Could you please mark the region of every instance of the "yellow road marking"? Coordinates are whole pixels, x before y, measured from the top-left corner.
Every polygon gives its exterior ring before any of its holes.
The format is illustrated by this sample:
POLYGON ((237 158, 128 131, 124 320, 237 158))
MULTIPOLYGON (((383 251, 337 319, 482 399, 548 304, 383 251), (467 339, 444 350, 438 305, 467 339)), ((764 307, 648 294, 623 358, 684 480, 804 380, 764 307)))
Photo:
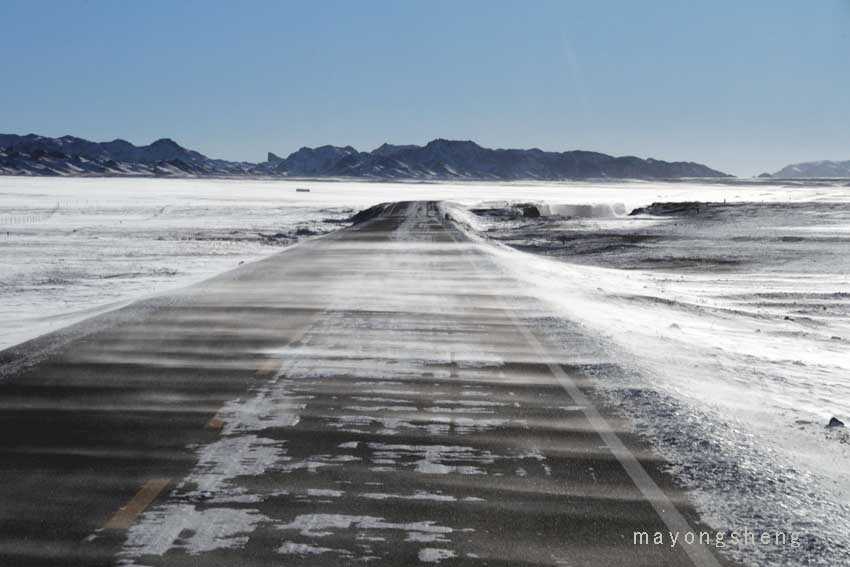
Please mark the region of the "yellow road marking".
POLYGON ((104 529, 125 530, 129 528, 135 520, 157 497, 170 483, 170 479, 153 479, 146 482, 131 500, 114 514, 104 525, 104 529))

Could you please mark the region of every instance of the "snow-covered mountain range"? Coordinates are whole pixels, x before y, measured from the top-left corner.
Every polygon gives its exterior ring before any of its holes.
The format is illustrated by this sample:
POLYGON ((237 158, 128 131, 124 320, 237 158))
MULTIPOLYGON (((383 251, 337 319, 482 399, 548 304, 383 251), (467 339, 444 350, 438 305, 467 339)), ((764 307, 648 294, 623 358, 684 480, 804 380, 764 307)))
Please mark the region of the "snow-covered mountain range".
POLYGON ((123 176, 134 175, 157 176, 211 176, 248 174, 254 165, 209 158, 197 152, 184 148, 169 138, 160 139, 146 146, 136 146, 120 138, 110 142, 94 142, 71 136, 56 138, 45 137, 32 134, 21 136, 9 134, 0 134, 0 174, 14 175, 69 176, 79 175, 98 176, 123 176))
POLYGON ((471 141, 434 140, 423 146, 385 144, 370 152, 361 152, 350 146, 340 147, 327 145, 314 148, 303 147, 284 159, 270 152, 266 162, 254 164, 209 158, 198 152, 184 148, 166 137, 146 146, 136 146, 124 140, 98 143, 71 136, 52 138, 32 134, 24 136, 0 134, 0 174, 14 175, 163 176, 239 176, 344 177, 380 179, 416 179, 545 180, 603 178, 632 178, 643 179, 697 177, 722 177, 726 174, 694 162, 672 162, 628 156, 616 157, 601 153, 585 151, 550 152, 534 149, 487 149, 471 141))

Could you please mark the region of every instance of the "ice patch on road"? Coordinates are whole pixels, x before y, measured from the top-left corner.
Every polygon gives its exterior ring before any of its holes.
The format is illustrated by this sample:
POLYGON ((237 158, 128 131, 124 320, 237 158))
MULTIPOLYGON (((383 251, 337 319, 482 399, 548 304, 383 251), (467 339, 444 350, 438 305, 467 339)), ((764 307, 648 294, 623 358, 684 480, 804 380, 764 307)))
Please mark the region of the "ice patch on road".
POLYGON ((298 543, 287 541, 282 544, 278 549, 278 553, 288 555, 293 555, 308 556, 334 552, 334 553, 349 554, 349 552, 342 550, 324 547, 303 543, 298 543))
POLYGON ((422 521, 406 523, 387 522, 383 517, 360 515, 328 514, 303 514, 298 516, 288 524, 277 526, 278 529, 286 531, 291 530, 298 531, 301 536, 320 538, 328 536, 339 530, 350 530, 356 533, 374 530, 397 530, 419 535, 428 534, 442 538, 454 532, 453 528, 439 525, 432 521, 422 521))
POLYGON ((192 473, 184 479, 176 491, 187 496, 210 494, 222 499, 230 495, 239 496, 239 490, 232 483, 239 476, 259 476, 288 459, 282 443, 253 435, 225 437, 198 450, 198 461, 192 473), (191 490, 184 492, 190 486, 191 490))
POLYGON ((235 400, 227 403, 219 413, 219 417, 225 422, 223 433, 227 435, 239 432, 246 432, 261 431, 267 428, 277 428, 292 427, 300 421, 299 411, 304 409, 306 404, 299 400, 309 400, 310 396, 294 396, 284 388, 267 387, 258 392, 254 397, 246 400, 235 400))
POLYGON ((161 556, 172 549, 182 550, 191 555, 195 555, 221 549, 234 549, 243 547, 258 524, 266 520, 265 516, 254 510, 223 508, 211 508, 202 510, 191 504, 170 504, 160 506, 145 514, 145 520, 130 527, 124 547, 118 556, 120 565, 135 565, 138 559, 147 556, 161 556))
POLYGON ((349 455, 339 455, 321 454, 319 455, 313 455, 299 461, 293 461, 282 465, 280 469, 284 472, 291 472, 299 470, 305 470, 314 473, 323 468, 334 467, 338 467, 351 462, 357 462, 362 459, 349 455))
POLYGON ((339 490, 327 489, 308 489, 306 493, 310 496, 319 497, 329 497, 336 498, 340 497, 344 495, 344 491, 339 490))
POLYGON ((459 499, 451 495, 432 493, 425 491, 417 491, 412 494, 402 495, 404 494, 374 493, 363 493, 358 496, 365 498, 376 500, 389 500, 393 499, 406 500, 426 500, 440 502, 455 502, 459 499))
POLYGON ((369 443, 369 448, 373 450, 372 461, 381 464, 391 464, 401 466, 413 466, 416 472, 424 474, 443 474, 480 475, 487 474, 480 466, 494 463, 499 458, 488 451, 477 450, 471 447, 435 445, 417 445, 369 443))
POLYGON ((450 550, 437 548, 422 548, 417 555, 420 562, 431 563, 439 563, 444 560, 456 557, 456 553, 450 550))

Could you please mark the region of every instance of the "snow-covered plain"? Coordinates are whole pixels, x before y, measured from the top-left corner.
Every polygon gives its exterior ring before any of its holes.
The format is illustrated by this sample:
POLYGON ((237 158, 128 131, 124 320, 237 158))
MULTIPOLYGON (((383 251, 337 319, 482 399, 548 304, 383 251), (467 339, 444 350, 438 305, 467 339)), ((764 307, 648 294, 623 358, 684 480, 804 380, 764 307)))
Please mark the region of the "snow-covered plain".
POLYGON ((810 189, 773 187, 766 185, 731 187, 715 184, 605 183, 557 183, 449 184, 235 180, 0 177, 0 320, 0 349, 5 348, 147 295, 188 284, 274 252, 301 237, 295 233, 299 227, 322 233, 339 225, 322 221, 344 219, 354 211, 383 201, 428 199, 456 201, 468 205, 490 200, 532 200, 556 203, 614 203, 629 209, 656 201, 699 200, 769 201, 842 198, 848 192, 842 188, 822 187, 810 189), (295 192, 300 187, 311 188, 311 192, 295 192))
POLYGON ((118 307, 141 297, 183 286, 278 251, 309 234, 330 231, 340 226, 334 222, 349 217, 355 209, 329 200, 311 199, 309 193, 295 193, 294 185, 271 187, 266 184, 184 180, 166 181, 138 179, 69 179, 0 177, 0 320, 0 349, 57 329, 107 309, 118 307))
POLYGON ((850 188, 842 186, 698 183, 557 183, 451 184, 236 180, 64 179, 0 177, 0 349, 144 296, 191 283, 276 251, 305 235, 330 230, 355 211, 388 200, 441 200, 450 216, 467 224, 470 235, 492 250, 497 265, 521 281, 550 308, 552 316, 540 320, 541 334, 557 338, 559 317, 581 322, 633 373, 629 381, 605 384, 612 403, 621 405, 670 460, 678 477, 692 488, 707 522, 717 529, 778 530, 808 534, 795 556, 763 547, 741 558, 759 564, 814 564, 850 551, 850 447, 845 433, 823 430, 831 415, 850 422, 850 188), (699 216, 663 215, 626 216, 629 211, 654 202, 727 202, 699 216), (502 207, 511 202, 535 202, 548 217, 541 220, 506 220, 470 213, 480 206, 502 207))

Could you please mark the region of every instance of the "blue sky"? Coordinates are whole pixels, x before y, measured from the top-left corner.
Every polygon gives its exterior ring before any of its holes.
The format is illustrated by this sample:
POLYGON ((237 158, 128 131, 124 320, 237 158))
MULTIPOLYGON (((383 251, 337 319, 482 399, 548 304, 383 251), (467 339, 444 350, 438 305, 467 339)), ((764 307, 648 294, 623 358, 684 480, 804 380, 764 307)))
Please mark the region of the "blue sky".
POLYGON ((850 159, 850 0, 576 1, 387 1, 293 2, 147 1, 143 2, 54 0, 41 2, 0 0, 0 132, 79 136, 100 141, 121 137, 140 144, 165 136, 213 157, 262 161, 268 151, 285 155, 303 145, 350 144, 365 151, 384 143, 423 143, 435 137, 471 139, 490 147, 538 147, 550 150, 584 149, 672 160, 695 160, 741 176, 776 170, 790 162, 820 159, 850 159))

